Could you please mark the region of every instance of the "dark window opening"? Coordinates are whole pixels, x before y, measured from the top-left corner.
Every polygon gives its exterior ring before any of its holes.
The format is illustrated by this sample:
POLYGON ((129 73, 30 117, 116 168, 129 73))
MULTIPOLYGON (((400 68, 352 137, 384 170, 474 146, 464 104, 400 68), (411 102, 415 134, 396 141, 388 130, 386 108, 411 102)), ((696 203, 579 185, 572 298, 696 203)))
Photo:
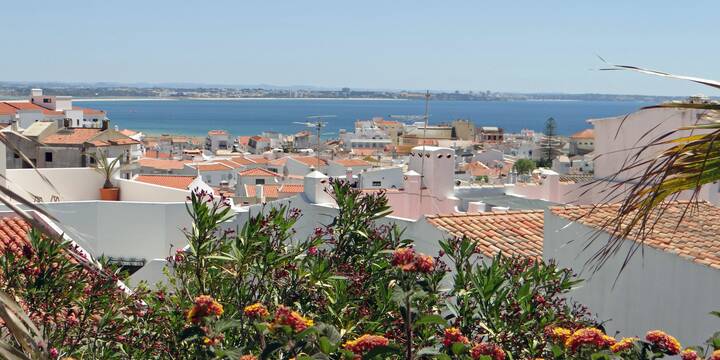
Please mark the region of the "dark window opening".
POLYGON ((382 185, 381 181, 373 181, 372 184, 372 186, 378 186, 378 187, 382 185))
POLYGON ((256 179, 255 182, 256 186, 258 184, 265 184, 265 179, 256 179))
POLYGON ((45 162, 52 162, 53 160, 53 153, 51 152, 45 152, 45 162))

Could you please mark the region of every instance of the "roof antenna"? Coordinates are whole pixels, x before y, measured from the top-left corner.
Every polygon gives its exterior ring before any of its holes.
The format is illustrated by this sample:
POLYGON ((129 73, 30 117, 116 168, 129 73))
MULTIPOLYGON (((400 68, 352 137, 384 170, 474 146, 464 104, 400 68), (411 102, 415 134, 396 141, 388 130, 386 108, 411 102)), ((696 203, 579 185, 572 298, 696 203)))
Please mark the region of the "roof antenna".
POLYGON ((423 118, 424 118, 423 139, 422 138, 423 144, 423 155, 421 158, 421 172, 420 203, 422 203, 423 195, 423 188, 425 185, 425 181, 424 164, 426 155, 425 150, 426 152, 426 141, 427 143, 426 134, 428 125, 429 115, 429 105, 430 95, 429 90, 426 90, 425 99, 425 110, 423 118))

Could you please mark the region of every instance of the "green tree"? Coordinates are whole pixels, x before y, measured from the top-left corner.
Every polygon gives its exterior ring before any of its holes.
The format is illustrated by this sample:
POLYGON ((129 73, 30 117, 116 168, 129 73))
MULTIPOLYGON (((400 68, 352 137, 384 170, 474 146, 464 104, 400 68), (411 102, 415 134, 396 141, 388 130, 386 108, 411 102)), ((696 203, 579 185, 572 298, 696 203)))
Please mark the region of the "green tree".
POLYGON ((532 172, 536 167, 536 166, 535 162, 529 159, 520 159, 515 162, 515 163, 513 167, 515 171, 519 174, 528 174, 532 172))

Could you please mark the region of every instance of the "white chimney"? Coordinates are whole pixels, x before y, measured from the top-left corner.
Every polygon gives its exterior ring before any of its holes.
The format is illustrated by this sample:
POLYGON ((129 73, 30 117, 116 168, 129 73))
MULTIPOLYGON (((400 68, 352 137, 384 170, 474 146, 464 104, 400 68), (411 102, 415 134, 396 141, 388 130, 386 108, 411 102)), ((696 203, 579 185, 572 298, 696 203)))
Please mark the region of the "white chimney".
POLYGON ((348 167, 346 170, 346 181, 349 183, 353 183, 353 175, 352 168, 348 167))
POLYGON ((493 206, 491 209, 492 212, 505 212, 509 211, 509 208, 507 207, 497 206, 493 206))
POLYGON ((411 194, 419 194, 420 192, 421 180, 421 176, 416 171, 410 170, 404 174, 404 189, 406 193, 411 194))
POLYGON ((333 203, 334 201, 331 195, 326 191, 329 186, 329 178, 325 175, 317 171, 312 171, 304 177, 304 193, 310 203, 320 204, 321 203, 333 203))
POLYGON ((264 188, 262 184, 256 184, 255 187, 255 196, 259 204, 265 202, 264 192, 264 188))
POLYGON ((474 201, 468 203, 468 207, 467 212, 470 213, 485 212, 486 210, 486 204, 480 201, 474 201))

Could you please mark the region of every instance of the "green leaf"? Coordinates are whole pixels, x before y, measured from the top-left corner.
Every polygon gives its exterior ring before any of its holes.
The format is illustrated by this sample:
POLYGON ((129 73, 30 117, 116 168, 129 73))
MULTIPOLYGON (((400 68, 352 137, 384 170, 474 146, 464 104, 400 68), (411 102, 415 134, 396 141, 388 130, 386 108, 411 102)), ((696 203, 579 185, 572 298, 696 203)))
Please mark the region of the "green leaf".
MULTIPOLYGON (((379 356, 383 355, 400 354, 400 349, 396 347, 392 346, 377 346, 363 356, 362 359, 373 359, 379 356)), ((387 359, 389 356, 382 356, 381 359, 387 359)))
POLYGON ((415 322, 415 325, 434 324, 436 324, 444 326, 447 324, 445 319, 441 316, 432 314, 427 314, 429 315, 423 315, 418 318, 415 322))
POLYGON ((319 338, 318 343, 320 350, 325 354, 330 354, 332 351, 333 346, 332 345, 330 341, 326 336, 323 336, 319 338))
POLYGON ((269 359, 270 356, 282 346, 282 344, 278 342, 273 342, 269 344, 263 350, 263 351, 260 356, 260 359, 269 359))
POLYGON ((451 350, 453 354, 458 355, 459 355, 467 351, 468 347, 468 346, 462 343, 458 342, 451 344, 451 350))

